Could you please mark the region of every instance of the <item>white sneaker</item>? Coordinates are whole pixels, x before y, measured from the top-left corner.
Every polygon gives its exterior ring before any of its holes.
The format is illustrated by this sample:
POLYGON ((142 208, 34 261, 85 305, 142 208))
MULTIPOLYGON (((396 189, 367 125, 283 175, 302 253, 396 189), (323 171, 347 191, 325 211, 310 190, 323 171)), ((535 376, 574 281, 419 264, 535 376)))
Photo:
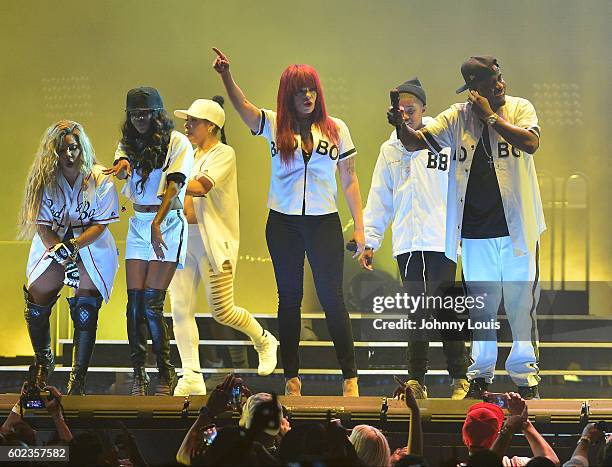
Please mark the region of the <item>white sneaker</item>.
POLYGON ((263 376, 271 374, 277 366, 277 348, 279 343, 275 337, 269 332, 265 330, 264 341, 260 344, 255 344, 255 348, 258 353, 259 360, 258 371, 258 375, 263 376))
POLYGON ((191 370, 185 370, 183 377, 179 381, 174 391, 174 396, 204 395, 206 395, 206 387, 202 373, 198 373, 191 370))

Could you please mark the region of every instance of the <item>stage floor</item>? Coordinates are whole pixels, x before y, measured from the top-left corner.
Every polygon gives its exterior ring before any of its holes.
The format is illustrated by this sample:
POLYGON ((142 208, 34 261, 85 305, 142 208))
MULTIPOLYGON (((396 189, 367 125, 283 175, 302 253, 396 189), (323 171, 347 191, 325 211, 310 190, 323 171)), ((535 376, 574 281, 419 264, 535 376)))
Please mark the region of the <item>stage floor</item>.
MULTIPOLYGON (((196 417, 200 407, 205 404, 208 396, 171 397, 149 396, 140 397, 116 395, 88 395, 84 396, 63 396, 62 401, 66 418, 137 418, 141 417, 167 419, 196 417)), ((403 401, 385 397, 368 396, 356 397, 328 396, 279 396, 279 399, 293 417, 304 418, 325 418, 328 412, 348 419, 352 418, 393 421, 406 420, 410 418, 410 413, 403 401)), ((586 403, 591 418, 612 420, 612 399, 543 399, 527 401, 529 415, 535 421, 545 423, 579 423, 586 403)), ((462 422, 469 406, 478 401, 472 400, 455 401, 441 398, 431 398, 418 401, 421 413, 421 417, 424 422, 462 422)), ((0 399, 0 412, 8 412, 18 400, 18 394, 1 394, 0 399)), ((33 416, 44 412, 31 411, 33 416)))

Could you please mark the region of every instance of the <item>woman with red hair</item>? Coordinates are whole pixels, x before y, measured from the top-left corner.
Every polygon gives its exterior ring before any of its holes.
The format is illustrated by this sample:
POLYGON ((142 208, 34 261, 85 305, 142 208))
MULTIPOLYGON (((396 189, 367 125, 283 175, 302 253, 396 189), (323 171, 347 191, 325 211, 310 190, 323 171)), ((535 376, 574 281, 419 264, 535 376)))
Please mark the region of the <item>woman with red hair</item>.
POLYGON ((220 75, 232 103, 253 134, 265 137, 270 147, 272 169, 268 205, 270 210, 266 228, 266 238, 275 273, 279 297, 278 314, 282 358, 286 383, 285 395, 301 395, 299 371, 300 310, 303 292, 304 259, 307 254, 313 274, 317 294, 325 313, 328 327, 344 377, 343 396, 358 396, 357 375, 352 332, 342 293, 343 261, 343 235, 336 204, 337 187, 335 173, 339 167, 342 188, 354 221, 354 237, 360 254, 364 248, 364 233, 359 185, 355 169, 355 149, 348 128, 344 122, 327 114, 321 85, 316 71, 310 65, 289 65, 281 75, 277 100, 277 111, 261 109, 249 102, 232 78, 228 57, 214 47, 217 56, 213 65, 220 75))

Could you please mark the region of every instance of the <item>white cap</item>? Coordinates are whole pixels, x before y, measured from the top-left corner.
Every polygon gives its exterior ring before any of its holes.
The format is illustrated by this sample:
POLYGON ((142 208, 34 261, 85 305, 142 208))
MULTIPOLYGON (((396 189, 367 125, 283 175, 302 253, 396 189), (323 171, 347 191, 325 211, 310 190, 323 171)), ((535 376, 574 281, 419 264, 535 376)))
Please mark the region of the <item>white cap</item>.
POLYGON ((196 99, 187 110, 175 110, 174 115, 178 118, 186 120, 188 116, 189 116, 199 119, 204 119, 209 121, 221 128, 224 126, 225 120, 225 114, 223 108, 215 101, 207 99, 196 99))

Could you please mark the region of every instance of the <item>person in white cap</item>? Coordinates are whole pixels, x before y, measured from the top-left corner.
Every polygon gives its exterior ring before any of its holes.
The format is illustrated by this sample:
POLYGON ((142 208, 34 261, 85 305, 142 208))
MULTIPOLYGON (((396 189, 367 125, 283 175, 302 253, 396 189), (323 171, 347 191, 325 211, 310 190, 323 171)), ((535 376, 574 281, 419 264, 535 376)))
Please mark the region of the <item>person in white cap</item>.
POLYGON ((185 134, 196 147, 194 165, 187 181, 187 194, 185 198, 184 211, 188 224, 189 245, 184 268, 176 272, 169 289, 173 316, 173 328, 184 371, 175 391, 175 395, 206 394, 206 387, 200 370, 199 353, 199 336, 195 318, 196 290, 201 280, 204 284, 209 308, 215 321, 245 333, 252 340, 259 356, 258 375, 269 375, 276 367, 278 342, 272 334, 264 330, 254 317, 245 309, 234 305, 233 282, 238 259, 239 241, 239 208, 235 151, 226 144, 224 131, 225 115, 222 105, 223 97, 215 96, 215 101, 197 98, 187 110, 176 110, 173 115, 185 120, 185 134))
POLYGON ((187 226, 182 212, 187 180, 194 161, 192 147, 185 135, 173 130, 174 125, 164 108, 162 99, 157 89, 150 87, 139 87, 128 91, 126 102, 126 117, 122 129, 122 138, 116 151, 114 165, 104 173, 127 179, 121 194, 133 202, 134 214, 130 219, 126 243, 126 276, 128 300, 126 313, 131 359, 134 370, 134 378, 131 395, 146 395, 149 383, 145 368, 147 329, 150 333, 159 372, 158 382, 154 391, 156 395, 172 395, 177 379, 175 369, 170 360, 169 332, 163 312, 166 291, 177 268, 182 268, 185 261, 187 239, 186 234, 187 226))

